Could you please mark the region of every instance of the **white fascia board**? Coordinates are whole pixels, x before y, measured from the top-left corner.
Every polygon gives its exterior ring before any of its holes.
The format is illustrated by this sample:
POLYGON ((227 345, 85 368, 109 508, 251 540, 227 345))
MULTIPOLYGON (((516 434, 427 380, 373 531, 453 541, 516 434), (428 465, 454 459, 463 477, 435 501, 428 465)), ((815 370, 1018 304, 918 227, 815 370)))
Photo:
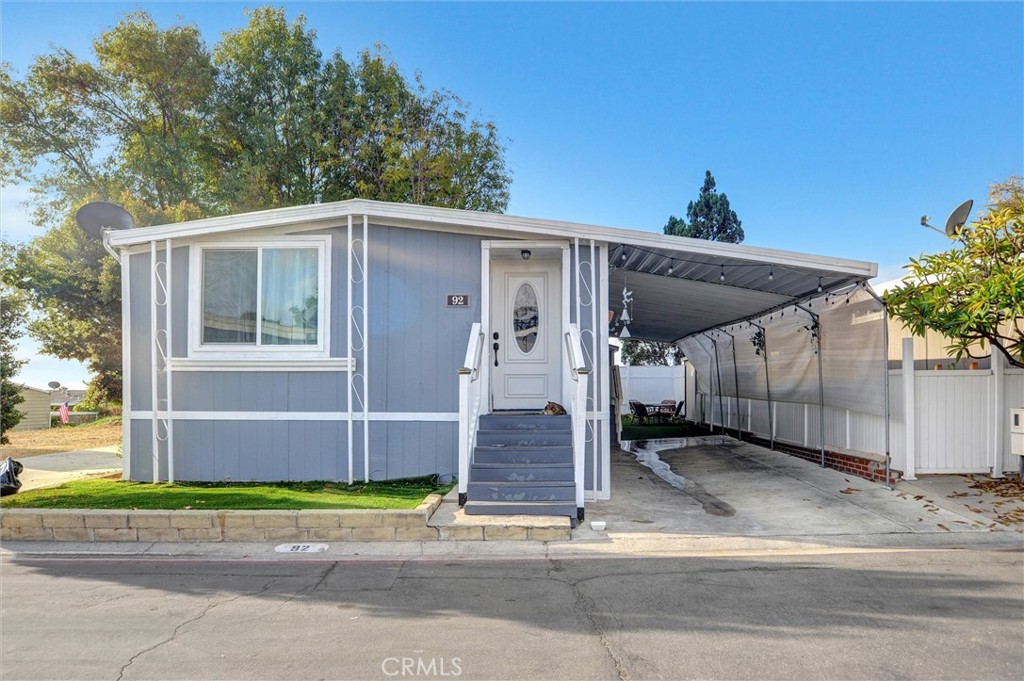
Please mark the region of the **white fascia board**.
POLYGON ((312 227, 343 225, 349 216, 367 216, 375 223, 414 228, 422 227, 487 230, 497 235, 516 237, 524 234, 589 239, 610 244, 625 244, 639 247, 668 250, 752 262, 758 262, 842 273, 868 278, 877 275, 877 264, 868 262, 660 234, 636 230, 455 209, 354 199, 337 202, 275 209, 168 225, 141 228, 110 233, 111 246, 126 246, 170 238, 196 237, 225 233, 306 224, 312 227))

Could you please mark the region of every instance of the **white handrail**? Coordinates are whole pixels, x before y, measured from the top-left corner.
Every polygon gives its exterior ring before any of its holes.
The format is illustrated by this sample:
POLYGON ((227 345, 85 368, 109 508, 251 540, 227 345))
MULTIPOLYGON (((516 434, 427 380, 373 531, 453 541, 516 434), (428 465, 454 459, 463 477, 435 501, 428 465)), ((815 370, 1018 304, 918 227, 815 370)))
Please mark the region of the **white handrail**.
POLYGON ((586 408, 590 369, 585 366, 578 324, 570 323, 564 337, 571 379, 575 382, 575 391, 571 398, 570 411, 572 422, 572 431, 574 474, 576 494, 576 505, 579 513, 584 507, 585 432, 586 408))
POLYGON ((465 502, 468 486, 471 455, 475 445, 481 401, 480 379, 480 365, 484 343, 484 335, 480 323, 473 323, 465 357, 465 365, 458 370, 459 380, 459 394, 458 489, 460 505, 465 502))

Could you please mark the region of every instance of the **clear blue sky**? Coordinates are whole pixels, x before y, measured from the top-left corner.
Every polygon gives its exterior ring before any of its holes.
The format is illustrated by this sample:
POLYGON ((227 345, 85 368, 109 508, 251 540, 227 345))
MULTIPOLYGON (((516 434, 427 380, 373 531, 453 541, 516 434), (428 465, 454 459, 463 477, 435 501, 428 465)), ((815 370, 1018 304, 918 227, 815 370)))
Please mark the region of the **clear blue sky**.
MULTIPOLYGON (((879 262, 881 279, 894 278, 909 256, 945 248, 945 238, 918 226, 925 212, 941 227, 949 211, 967 197, 983 206, 988 184, 1024 172, 1024 5, 1020 3, 778 3, 360 4, 283 2, 290 17, 305 14, 325 53, 339 49, 349 58, 374 43, 384 43, 408 76, 420 70, 428 87, 447 87, 471 103, 480 116, 493 119, 508 142, 507 162, 514 176, 508 213, 659 231, 671 214, 682 216, 709 168, 744 223, 746 243, 879 262)), ((20 70, 55 44, 88 58, 90 42, 132 8, 146 9, 165 27, 179 18, 199 26, 209 45, 246 22, 243 9, 260 3, 44 3, 2 2, 2 59, 20 70)), ((25 188, 6 188, 2 203, 4 232, 20 241, 37 233, 17 207, 25 188)), ((30 383, 82 380, 84 373, 50 376, 61 367, 36 361, 21 376, 30 383)))

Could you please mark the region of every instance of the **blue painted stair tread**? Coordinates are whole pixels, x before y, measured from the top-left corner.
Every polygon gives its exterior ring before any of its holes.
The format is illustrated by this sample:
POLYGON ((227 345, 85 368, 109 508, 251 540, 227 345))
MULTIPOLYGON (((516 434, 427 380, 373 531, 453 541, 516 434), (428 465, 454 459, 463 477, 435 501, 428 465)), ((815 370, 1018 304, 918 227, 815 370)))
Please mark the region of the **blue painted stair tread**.
POLYGON ((499 413, 480 416, 473 462, 471 466, 464 513, 471 515, 547 515, 577 517, 573 461, 571 421, 568 415, 509 414, 499 413))

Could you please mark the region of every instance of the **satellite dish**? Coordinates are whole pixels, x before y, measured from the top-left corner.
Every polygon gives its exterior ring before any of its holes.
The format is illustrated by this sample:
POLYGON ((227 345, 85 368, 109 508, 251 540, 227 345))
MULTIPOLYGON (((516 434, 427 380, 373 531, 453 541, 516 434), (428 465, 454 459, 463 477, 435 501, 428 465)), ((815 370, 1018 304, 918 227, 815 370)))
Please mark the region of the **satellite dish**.
POLYGON ((959 230, 963 227, 970 215, 970 212, 973 206, 973 200, 967 200, 959 206, 952 212, 947 220, 945 227, 945 232, 947 236, 954 237, 959 230))
POLYGON ((48 387, 54 390, 58 389, 62 386, 61 385, 58 381, 52 381, 48 383, 48 387))
POLYGON ((107 202, 92 202, 80 208, 75 215, 75 219, 78 225, 85 233, 94 238, 101 239, 105 230, 121 230, 135 228, 135 223, 132 217, 123 207, 107 202))

